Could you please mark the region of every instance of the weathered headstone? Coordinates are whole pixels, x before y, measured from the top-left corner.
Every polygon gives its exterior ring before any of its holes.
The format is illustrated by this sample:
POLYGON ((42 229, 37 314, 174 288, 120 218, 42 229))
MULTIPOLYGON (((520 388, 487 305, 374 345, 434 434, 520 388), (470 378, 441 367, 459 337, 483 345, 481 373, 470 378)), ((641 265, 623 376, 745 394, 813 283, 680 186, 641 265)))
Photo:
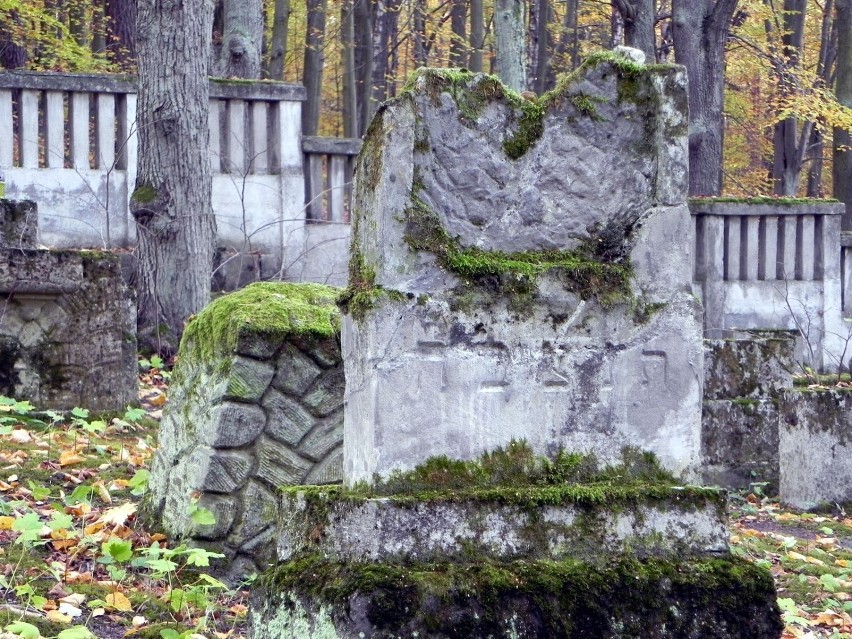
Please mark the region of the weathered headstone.
POLYGON ((357 165, 350 312, 344 323, 343 342, 347 381, 346 471, 350 483, 409 468, 437 453, 468 460, 515 439, 525 439, 538 452, 552 454, 558 449, 595 453, 602 460, 615 461, 625 445, 655 452, 666 468, 689 479, 698 473, 703 355, 700 303, 691 295, 693 235, 686 200, 686 79, 681 67, 644 66, 613 56, 586 64, 582 71, 533 103, 512 95, 493 77, 454 70, 421 70, 414 75, 402 97, 382 107, 373 121, 357 165))
POLYGON ((792 385, 792 373, 794 369, 795 334, 790 331, 755 331, 748 335, 744 333, 737 339, 723 339, 706 340, 703 412, 702 417, 702 481, 707 484, 740 489, 748 488, 754 483, 765 482, 766 494, 777 494, 779 483, 779 446, 780 398, 792 385))
POLYGON ((108 252, 40 249, 36 247, 37 214, 34 202, 0 200, 0 389, 0 394, 27 399, 42 408, 66 410, 79 406, 98 411, 122 410, 137 401, 136 325, 134 297, 123 281, 119 256, 108 252))
POLYGON ((339 290, 315 284, 257 283, 213 301, 188 325, 181 346, 160 430, 159 447, 153 464, 146 512, 175 537, 195 540, 226 554, 232 576, 253 572, 273 555, 272 525, 279 517, 276 490, 283 485, 338 482, 342 479, 343 371, 339 345, 339 312, 334 302, 339 290), (214 524, 195 526, 190 515, 197 506, 210 510, 216 519, 214 524))
POLYGON ((686 638, 732 637, 776 639, 782 628, 770 573, 730 556, 724 531, 725 495, 717 490, 682 485, 658 465, 652 450, 669 470, 687 479, 698 474, 703 357, 699 303, 691 296, 691 226, 686 206, 686 82, 681 67, 644 67, 610 52, 593 58, 549 95, 527 103, 493 77, 454 70, 419 70, 402 96, 380 108, 366 137, 357 167, 352 255, 343 337, 346 384, 344 450, 346 487, 283 488, 277 546, 280 564, 263 575, 253 595, 251 629, 255 639, 514 637, 686 638))

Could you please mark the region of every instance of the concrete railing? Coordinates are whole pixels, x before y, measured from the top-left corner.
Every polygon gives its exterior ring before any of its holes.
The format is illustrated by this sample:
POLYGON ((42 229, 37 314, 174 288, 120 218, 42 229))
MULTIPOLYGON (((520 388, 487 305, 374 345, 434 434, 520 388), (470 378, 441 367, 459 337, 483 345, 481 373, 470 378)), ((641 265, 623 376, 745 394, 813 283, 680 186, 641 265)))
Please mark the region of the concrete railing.
POLYGON ((833 358, 838 356, 848 335, 842 323, 842 299, 840 226, 844 205, 831 202, 792 203, 764 201, 738 202, 696 199, 689 202, 695 224, 696 250, 694 279, 700 285, 705 309, 705 336, 711 338, 725 337, 739 330, 760 329, 793 329, 803 334, 802 355, 818 367, 831 367, 833 358))
POLYGON ((308 219, 312 221, 349 222, 351 209, 352 181, 354 170, 354 161, 360 150, 361 141, 357 139, 341 139, 317 137, 304 137, 302 141, 305 164, 306 201, 308 209, 308 219))
MULTIPOLYGON (((344 277, 348 224, 336 224, 334 229, 320 230, 315 222, 347 222, 353 155, 357 153, 359 141, 308 138, 304 150, 301 143, 301 103, 305 97, 304 87, 284 83, 214 80, 210 84, 209 146, 213 181, 213 209, 217 217, 219 243, 228 255, 252 255, 248 268, 267 277, 279 273, 294 279, 305 277, 339 283, 344 277)), ((55 247, 131 247, 135 242, 135 228, 127 205, 134 186, 137 156, 135 77, 21 72, 0 73, 0 165, 6 175, 8 197, 32 199, 39 204, 40 242, 55 247)))

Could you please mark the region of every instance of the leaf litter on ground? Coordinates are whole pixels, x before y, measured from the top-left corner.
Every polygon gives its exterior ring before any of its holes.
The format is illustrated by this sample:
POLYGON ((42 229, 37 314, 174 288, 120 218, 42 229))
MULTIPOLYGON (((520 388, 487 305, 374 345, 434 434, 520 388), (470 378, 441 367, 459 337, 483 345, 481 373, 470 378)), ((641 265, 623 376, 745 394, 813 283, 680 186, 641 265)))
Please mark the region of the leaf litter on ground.
MULTIPOLYGON (((140 361, 140 405, 117 417, 95 419, 82 407, 65 416, 52 411, 38 412, 30 402, 0 398, 0 639, 54 637, 60 639, 171 638, 244 639, 248 592, 245 588, 231 589, 203 572, 211 558, 206 551, 179 546, 160 532, 145 530, 135 514, 146 484, 159 420, 167 395, 168 373, 158 358, 140 361)), ((753 492, 732 495, 730 528, 732 552, 767 568, 775 579, 785 626, 783 639, 852 639, 852 519, 841 509, 824 515, 786 510, 776 501, 764 497, 758 485, 753 492)))
POLYGON ((216 554, 183 546, 160 532, 145 529, 137 517, 137 508, 149 476, 148 469, 155 447, 158 422, 166 398, 168 375, 161 360, 152 358, 140 366, 140 405, 116 416, 94 416, 81 406, 66 414, 39 410, 28 402, 0 397, 0 639, 21 637, 69 639, 135 637, 171 638, 244 639, 248 591, 243 587, 232 589, 204 572, 216 554))

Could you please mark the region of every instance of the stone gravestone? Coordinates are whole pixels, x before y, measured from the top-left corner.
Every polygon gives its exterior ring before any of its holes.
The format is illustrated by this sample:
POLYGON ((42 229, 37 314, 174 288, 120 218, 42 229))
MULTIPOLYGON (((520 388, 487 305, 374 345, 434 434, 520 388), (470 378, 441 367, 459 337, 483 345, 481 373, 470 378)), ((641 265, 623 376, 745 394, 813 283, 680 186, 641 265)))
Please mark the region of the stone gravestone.
POLYGON ((401 96, 382 107, 372 122, 357 164, 352 255, 343 335, 346 388, 344 441, 345 487, 282 488, 277 544, 279 565, 262 576, 253 592, 251 630, 255 639, 515 637, 543 638, 776 638, 782 627, 770 574, 729 555, 725 531, 725 496, 717 490, 681 485, 644 450, 653 451, 670 471, 689 479, 698 472, 703 359, 700 310, 691 293, 691 224, 686 206, 686 80, 679 66, 644 67, 610 53, 594 57, 551 93, 528 103, 490 76, 454 70, 419 70, 401 96))
POLYGON ((700 303, 691 295, 693 235, 687 205, 685 74, 678 66, 643 67, 627 61, 592 65, 534 103, 509 95, 494 77, 450 70, 419 71, 403 97, 379 109, 358 162, 352 247, 354 299, 342 333, 347 382, 346 474, 350 483, 410 468, 432 454, 468 459, 515 439, 525 439, 538 452, 552 454, 558 449, 595 453, 601 460, 614 461, 627 445, 655 452, 666 468, 687 478, 698 477, 703 351, 700 303))
POLYGON ((137 401, 136 320, 133 294, 123 281, 119 256, 105 251, 54 250, 37 247, 37 210, 34 202, 0 199, 0 394, 30 400, 40 408, 66 410, 80 406, 96 411, 121 411, 137 401))
POLYGON ((196 541, 225 554, 230 576, 239 577, 258 570, 273 556, 272 525, 279 517, 276 489, 289 484, 338 482, 342 479, 343 371, 339 345, 339 312, 334 302, 340 290, 318 284, 257 283, 213 301, 187 327, 181 345, 160 430, 159 447, 153 463, 144 515, 162 525, 172 536, 196 541), (191 516, 197 506, 212 511, 215 523, 197 526, 191 516))

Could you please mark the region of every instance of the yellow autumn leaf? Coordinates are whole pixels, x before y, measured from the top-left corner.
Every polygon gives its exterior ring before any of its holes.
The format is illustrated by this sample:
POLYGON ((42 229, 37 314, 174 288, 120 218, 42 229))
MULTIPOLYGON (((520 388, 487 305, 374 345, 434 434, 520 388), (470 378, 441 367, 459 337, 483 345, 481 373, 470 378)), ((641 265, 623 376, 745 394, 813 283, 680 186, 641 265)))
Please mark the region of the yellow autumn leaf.
POLYGON ((73 618, 70 616, 62 613, 57 610, 51 610, 46 613, 47 619, 52 622, 62 624, 68 624, 72 622, 73 618))
POLYGON ((105 598, 105 601, 108 606, 122 612, 127 612, 132 610, 132 605, 129 599, 121 592, 116 592, 108 594, 105 598))
POLYGON ((128 518, 135 513, 137 509, 137 505, 131 502, 127 502, 119 506, 107 509, 101 515, 97 521, 105 524, 106 525, 124 525, 128 518))
POLYGON ((852 566, 852 561, 847 560, 843 559, 835 559, 835 564, 839 566, 844 568, 852 566))
POLYGON ((794 551, 790 551, 787 553, 787 557, 794 560, 799 561, 805 561, 805 563, 808 559, 806 556, 801 554, 794 551))
POLYGON ((112 499, 109 491, 104 484, 102 480, 94 481, 92 485, 99 497, 104 503, 108 504, 112 503, 112 499))
POLYGON ((0 530, 12 530, 12 525, 16 519, 14 517, 6 516, 0 516, 0 530))
POLYGON ((64 467, 80 463, 86 459, 71 449, 66 451, 62 451, 60 455, 59 463, 60 467, 64 467))

